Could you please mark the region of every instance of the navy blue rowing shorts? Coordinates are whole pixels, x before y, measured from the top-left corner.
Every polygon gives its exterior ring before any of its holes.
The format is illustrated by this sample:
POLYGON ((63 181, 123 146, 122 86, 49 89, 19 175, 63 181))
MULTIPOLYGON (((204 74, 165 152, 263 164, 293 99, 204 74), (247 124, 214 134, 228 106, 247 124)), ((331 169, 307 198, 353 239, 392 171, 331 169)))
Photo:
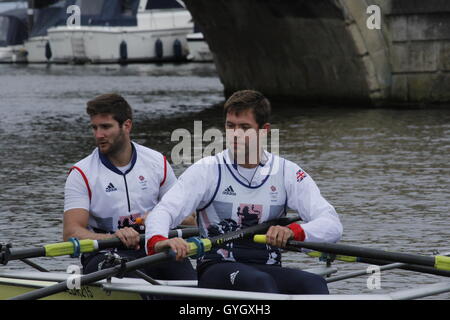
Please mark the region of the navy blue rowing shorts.
POLYGON ((199 287, 258 292, 288 294, 329 294, 327 283, 323 277, 312 273, 300 270, 268 265, 256 264, 248 264, 233 262, 219 262, 206 267, 199 275, 199 287))

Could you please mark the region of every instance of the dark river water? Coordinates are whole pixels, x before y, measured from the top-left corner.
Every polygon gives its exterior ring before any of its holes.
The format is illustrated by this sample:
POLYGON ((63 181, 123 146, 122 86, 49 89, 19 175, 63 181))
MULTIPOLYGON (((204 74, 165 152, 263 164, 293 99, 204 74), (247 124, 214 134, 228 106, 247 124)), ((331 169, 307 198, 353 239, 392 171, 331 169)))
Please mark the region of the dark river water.
MULTIPOLYGON (((108 92, 117 92, 125 96, 135 110, 133 140, 153 148, 169 156, 177 141, 171 141, 171 133, 178 128, 186 128, 193 133, 194 121, 203 121, 203 130, 213 127, 222 128, 221 104, 224 100, 223 88, 212 64, 93 66, 50 66, 40 65, 18 66, 0 65, 0 243, 11 242, 16 248, 61 241, 65 178, 70 166, 90 153, 94 147, 84 103, 97 95, 108 92)), ((334 205, 344 226, 343 243, 418 254, 432 254, 434 250, 450 253, 450 108, 392 109, 315 107, 302 104, 282 105, 274 104, 273 127, 280 130, 280 155, 297 163, 313 177, 327 200, 334 205)), ((381 289, 367 289, 367 275, 330 284, 330 292, 336 294, 379 294, 444 281, 449 279, 395 269, 381 273, 381 289)), ((287 253, 284 265, 305 268, 319 266, 321 262, 301 254, 287 253)), ((78 263, 76 259, 62 257, 34 259, 51 270, 65 270, 68 264, 78 263)), ((337 262, 338 274, 366 269, 368 265, 337 262)), ((4 269, 30 269, 20 262, 10 262, 4 269)), ((450 299, 450 293, 433 296, 429 299, 450 299)), ((186 166, 174 165, 176 175, 182 174, 186 166)))

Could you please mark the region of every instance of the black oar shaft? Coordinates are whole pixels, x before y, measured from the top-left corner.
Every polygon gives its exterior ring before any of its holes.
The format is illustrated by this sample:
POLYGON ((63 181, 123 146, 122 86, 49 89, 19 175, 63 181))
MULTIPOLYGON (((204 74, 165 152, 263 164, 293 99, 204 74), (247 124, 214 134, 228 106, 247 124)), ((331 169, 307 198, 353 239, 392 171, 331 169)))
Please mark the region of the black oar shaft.
POLYGON ((415 264, 424 266, 435 267, 435 257, 415 255, 403 253, 383 251, 384 250, 373 249, 361 247, 357 247, 348 245, 328 243, 309 242, 291 241, 287 244, 298 248, 299 247, 314 250, 326 253, 346 255, 356 257, 377 259, 391 261, 400 262, 410 264, 415 264))
POLYGON ((221 235, 214 237, 209 238, 213 246, 214 245, 219 245, 223 243, 251 236, 258 233, 267 231, 270 227, 276 225, 280 225, 284 226, 292 223, 299 220, 299 217, 295 217, 291 218, 286 217, 282 218, 265 222, 261 224, 256 225, 243 229, 238 230, 221 235))
POLYGON ((132 274, 143 279, 151 284, 156 285, 161 285, 161 283, 149 276, 143 272, 139 270, 136 270, 132 272, 132 274))
POLYGON ((48 272, 50 271, 41 266, 29 260, 24 258, 25 259, 21 259, 22 262, 34 268, 35 269, 36 269, 41 272, 48 272))
MULTIPOLYGON (((400 263, 403 265, 395 267, 404 270, 412 271, 429 274, 437 275, 441 276, 450 277, 450 271, 443 270, 437 269, 433 267, 425 266, 414 264, 400 263)), ((360 257, 356 257, 354 261, 348 261, 351 262, 357 262, 383 266, 386 265, 390 265, 394 263, 391 261, 379 259, 360 257)), ((284 248, 290 251, 301 252, 301 247, 307 247, 305 246, 299 246, 289 245, 284 248)), ((350 257, 350 255, 345 254, 346 257, 350 257)), ((325 253, 334 253, 328 251, 325 253)), ((332 278, 338 278, 337 276, 332 278)), ((293 242, 288 242, 291 243, 293 242)))
POLYGON ((2 261, 3 264, 5 264, 9 261, 13 260, 18 260, 26 258, 33 258, 45 256, 45 249, 44 247, 40 247, 38 248, 18 249, 17 250, 13 249, 10 249, 10 254, 6 257, 9 257, 7 259, 8 261, 2 261))

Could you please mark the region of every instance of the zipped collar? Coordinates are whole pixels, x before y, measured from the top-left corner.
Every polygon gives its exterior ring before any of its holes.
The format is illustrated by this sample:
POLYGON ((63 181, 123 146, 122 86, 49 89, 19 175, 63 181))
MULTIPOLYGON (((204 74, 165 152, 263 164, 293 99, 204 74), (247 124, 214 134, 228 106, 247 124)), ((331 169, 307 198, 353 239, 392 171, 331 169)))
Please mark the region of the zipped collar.
POLYGON ((110 170, 117 174, 121 175, 125 175, 129 173, 133 168, 136 162, 137 158, 137 154, 136 149, 133 142, 131 142, 132 149, 132 153, 131 164, 130 168, 124 173, 115 166, 114 166, 106 155, 102 153, 98 150, 100 161, 101 159, 102 164, 110 170))
POLYGON ((231 151, 228 149, 223 152, 223 159, 224 163, 232 175, 235 179, 237 181, 242 185, 248 188, 254 189, 262 186, 267 180, 271 174, 273 165, 274 158, 272 154, 271 154, 265 150, 263 150, 262 160, 256 168, 257 171, 255 175, 255 182, 259 184, 255 186, 248 185, 245 181, 243 181, 239 178, 238 165, 235 161, 232 161, 230 157, 231 151), (263 169, 267 174, 260 174, 263 169))
MULTIPOLYGON (((273 157, 272 156, 270 153, 265 150, 263 150, 261 157, 260 163, 258 165, 261 167, 263 167, 271 161, 273 157)), ((225 161, 231 164, 236 171, 238 166, 238 165, 234 159, 232 161, 232 154, 230 149, 226 149, 224 152, 224 157, 225 161)))

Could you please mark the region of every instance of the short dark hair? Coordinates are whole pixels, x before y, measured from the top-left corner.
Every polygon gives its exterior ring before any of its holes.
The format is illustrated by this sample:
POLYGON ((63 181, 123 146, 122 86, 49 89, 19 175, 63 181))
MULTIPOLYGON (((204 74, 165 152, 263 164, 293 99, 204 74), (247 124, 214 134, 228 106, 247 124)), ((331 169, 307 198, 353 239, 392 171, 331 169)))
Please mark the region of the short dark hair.
POLYGON ((132 110, 130 106, 126 100, 120 95, 115 93, 109 93, 98 96, 87 102, 87 107, 86 111, 88 115, 92 117, 92 116, 100 114, 111 114, 115 120, 119 123, 120 127, 128 119, 132 120, 132 110))
POLYGON ((227 113, 234 113, 238 115, 242 112, 247 110, 251 110, 260 129, 264 124, 269 122, 270 115, 271 111, 271 105, 268 99, 264 95, 257 91, 251 90, 242 90, 236 92, 229 97, 224 106, 224 115, 226 119, 227 113))

